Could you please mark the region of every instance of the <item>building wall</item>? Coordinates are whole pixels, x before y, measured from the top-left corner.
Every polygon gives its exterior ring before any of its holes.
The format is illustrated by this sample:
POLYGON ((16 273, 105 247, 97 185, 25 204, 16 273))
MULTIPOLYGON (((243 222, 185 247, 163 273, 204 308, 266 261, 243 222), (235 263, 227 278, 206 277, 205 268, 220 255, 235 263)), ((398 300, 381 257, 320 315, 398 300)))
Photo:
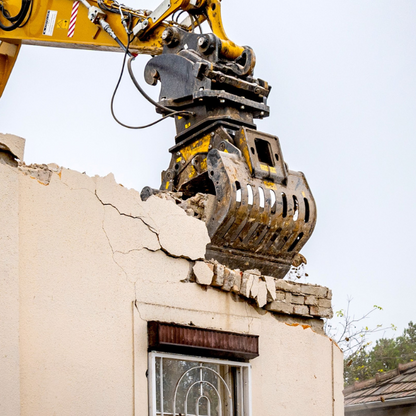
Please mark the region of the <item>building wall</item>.
POLYGON ((147 415, 147 321, 154 320, 260 335, 260 356, 252 360, 252 399, 254 416, 296 415, 343 415, 342 378, 342 354, 330 339, 306 326, 299 325, 250 304, 241 298, 211 287, 198 285, 191 277, 194 263, 203 259, 208 237, 204 223, 188 216, 172 202, 153 197, 144 203, 137 192, 118 185, 112 176, 94 178, 52 165, 17 167, 0 151, 0 185, 1 189, 0 246, 2 251, 0 311, 2 315, 0 339, 2 343, 0 412, 1 416, 147 415))

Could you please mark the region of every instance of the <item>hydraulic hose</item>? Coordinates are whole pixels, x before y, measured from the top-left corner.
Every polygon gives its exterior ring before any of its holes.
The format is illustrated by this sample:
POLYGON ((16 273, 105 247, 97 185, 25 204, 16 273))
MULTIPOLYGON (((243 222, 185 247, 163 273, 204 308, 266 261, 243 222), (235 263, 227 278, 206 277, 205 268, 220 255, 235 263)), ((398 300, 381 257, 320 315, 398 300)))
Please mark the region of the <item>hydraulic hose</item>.
POLYGON ((9 12, 4 7, 3 3, 0 4, 0 9, 1 13, 8 21, 12 23, 10 26, 5 26, 0 20, 0 28, 5 31, 12 31, 18 28, 24 21, 26 17, 31 6, 32 0, 22 0, 21 8, 18 14, 14 16, 10 16, 9 12))

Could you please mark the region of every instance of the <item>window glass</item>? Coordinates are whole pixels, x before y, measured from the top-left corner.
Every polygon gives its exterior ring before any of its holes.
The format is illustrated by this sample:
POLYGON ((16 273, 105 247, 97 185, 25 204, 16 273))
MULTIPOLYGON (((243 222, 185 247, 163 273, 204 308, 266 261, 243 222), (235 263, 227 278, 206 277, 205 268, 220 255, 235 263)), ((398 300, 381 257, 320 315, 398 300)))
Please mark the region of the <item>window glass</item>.
POLYGON ((249 383, 250 365, 243 363, 162 353, 150 353, 149 361, 151 416, 166 416, 170 415, 183 416, 250 416, 249 383))

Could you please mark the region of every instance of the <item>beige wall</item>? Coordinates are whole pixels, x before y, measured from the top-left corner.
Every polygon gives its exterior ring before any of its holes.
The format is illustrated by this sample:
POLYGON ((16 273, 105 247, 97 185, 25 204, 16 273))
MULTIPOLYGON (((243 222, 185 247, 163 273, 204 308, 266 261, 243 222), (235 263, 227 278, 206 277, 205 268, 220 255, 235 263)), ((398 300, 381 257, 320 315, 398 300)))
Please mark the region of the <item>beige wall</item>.
POLYGON ((260 335, 260 356, 252 361, 253 416, 297 415, 343 415, 342 380, 342 354, 326 336, 279 321, 269 312, 250 306, 246 301, 212 288, 205 289, 189 280, 194 261, 203 257, 208 237, 203 223, 190 217, 171 202, 153 197, 143 204, 138 193, 116 184, 112 176, 90 178, 82 174, 53 166, 49 168, 18 168, 0 163, 1 213, 0 246, 3 258, 0 266, 2 290, 0 299, 2 354, 2 369, 0 414, 4 416, 147 415, 147 320, 158 320, 231 331, 260 335))

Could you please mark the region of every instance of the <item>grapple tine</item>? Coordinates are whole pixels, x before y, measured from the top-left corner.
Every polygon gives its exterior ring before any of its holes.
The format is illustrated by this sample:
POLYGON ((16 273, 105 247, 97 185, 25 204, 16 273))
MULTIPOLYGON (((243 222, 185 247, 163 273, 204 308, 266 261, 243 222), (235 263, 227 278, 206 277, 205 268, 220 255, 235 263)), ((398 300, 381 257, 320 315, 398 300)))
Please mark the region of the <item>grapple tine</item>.
MULTIPOLYGON (((239 154, 231 154, 214 149, 208 153, 207 164, 209 175, 215 186, 216 196, 216 204, 212 211, 212 216, 206 220, 211 241, 207 251, 208 258, 213 258, 232 267, 241 269, 256 268, 265 274, 281 278, 288 272, 294 257, 304 245, 312 233, 316 219, 315 203, 304 175, 299 172, 285 171, 286 178, 276 178, 274 183, 262 173, 256 177, 253 159, 247 163, 239 154)), ((279 154, 275 157, 283 160, 279 145, 279 154)))

